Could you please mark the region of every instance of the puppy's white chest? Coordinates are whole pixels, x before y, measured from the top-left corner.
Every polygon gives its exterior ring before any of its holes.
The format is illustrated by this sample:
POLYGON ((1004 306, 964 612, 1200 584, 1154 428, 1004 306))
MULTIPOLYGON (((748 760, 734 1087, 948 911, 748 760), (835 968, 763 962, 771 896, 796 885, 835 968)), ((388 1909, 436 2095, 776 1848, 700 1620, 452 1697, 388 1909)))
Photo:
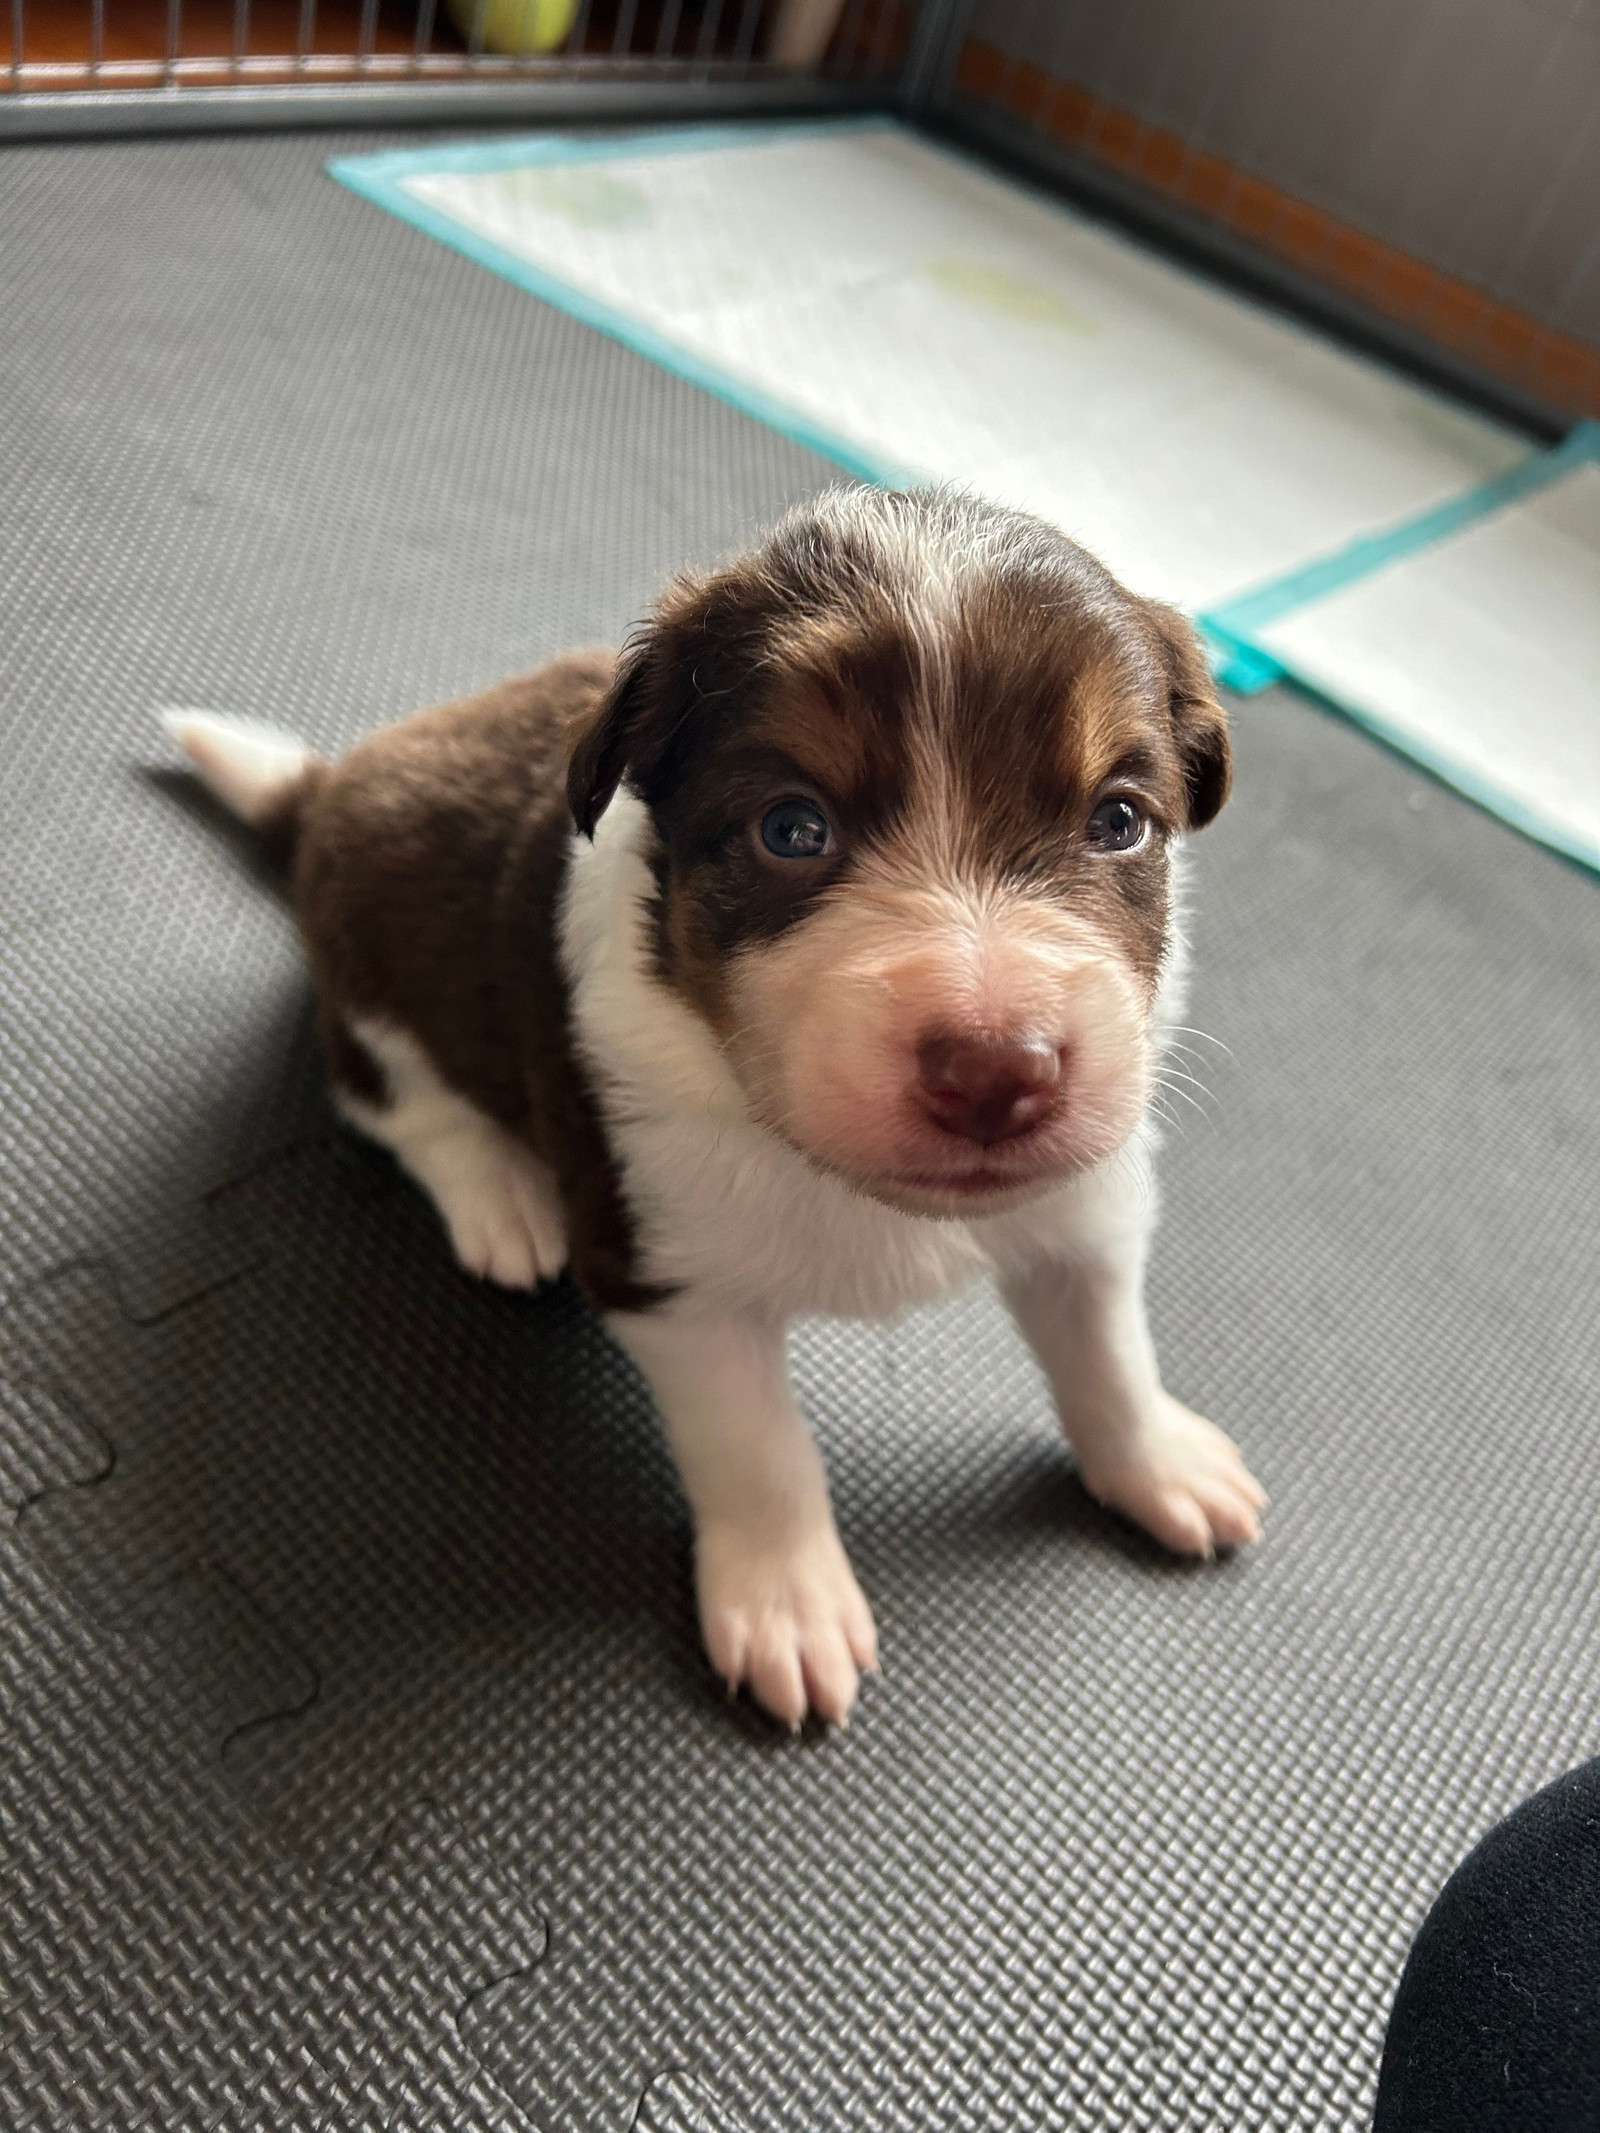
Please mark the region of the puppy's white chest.
POLYGON ((805 1160, 747 1121, 703 1126, 679 1116, 627 1125, 615 1141, 650 1280, 691 1287, 696 1293, 758 1310, 878 1318, 939 1297, 990 1269, 992 1262, 966 1225, 897 1214, 810 1167, 805 1160))

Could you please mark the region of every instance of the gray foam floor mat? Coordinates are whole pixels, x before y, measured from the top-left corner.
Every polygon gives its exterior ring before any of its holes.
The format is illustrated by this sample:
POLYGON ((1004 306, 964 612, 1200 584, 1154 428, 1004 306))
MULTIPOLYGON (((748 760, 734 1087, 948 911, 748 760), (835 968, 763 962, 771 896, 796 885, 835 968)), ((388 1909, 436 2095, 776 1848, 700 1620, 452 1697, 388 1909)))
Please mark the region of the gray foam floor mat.
POLYGON ((453 1271, 429 1209, 326 1116, 290 926, 246 848, 159 766, 151 706, 179 700, 291 721, 324 745, 581 640, 614 638, 670 567, 721 551, 829 474, 822 464, 344 194, 320 175, 326 138, 7 150, 0 166, 4 397, 0 851, 0 1579, 5 1583, 0 2113, 10 2128, 540 2128, 542 2133, 764 2133, 781 2128, 1344 2128, 1364 2122, 1389 1995, 1428 1898, 1472 1837, 1531 1787, 1600 1745, 1595 1264, 1600 1264, 1600 897, 1594 885, 1305 705, 1278 694, 1240 708, 1238 797, 1196 848, 1196 1023, 1221 1038, 1205 1110, 1171 1136, 1153 1303, 1170 1382, 1237 1433, 1275 1497, 1266 1544, 1221 1568, 1178 1569, 1085 1500, 1006 1325, 982 1297, 893 1329, 807 1328, 797 1366, 831 1460, 841 1522, 884 1632, 885 1670, 848 1736, 785 1741, 719 1697, 696 1650, 682 1508, 639 1386, 563 1287, 531 1301, 484 1293, 453 1271))

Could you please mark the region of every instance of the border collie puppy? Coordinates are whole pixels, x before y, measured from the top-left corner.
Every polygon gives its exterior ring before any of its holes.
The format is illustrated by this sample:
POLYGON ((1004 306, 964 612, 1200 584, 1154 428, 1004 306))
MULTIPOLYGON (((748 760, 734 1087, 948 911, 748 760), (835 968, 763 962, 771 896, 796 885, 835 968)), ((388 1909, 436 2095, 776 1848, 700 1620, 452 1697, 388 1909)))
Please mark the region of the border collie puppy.
POLYGON ((1153 1207, 1151 1099, 1177 1000, 1174 876, 1179 838, 1214 817, 1230 785, 1230 743, 1193 631, 1177 613, 1129 594, 1085 552, 1045 523, 946 491, 884 493, 851 487, 795 510, 744 560, 673 584, 620 656, 587 651, 379 732, 330 765, 284 734, 196 713, 170 713, 167 728, 221 799, 292 854, 294 900, 317 984, 335 1101, 347 1120, 388 1147, 435 1200, 463 1266, 512 1287, 570 1272, 653 1388, 693 1513, 701 1630, 713 1665, 783 1721, 845 1720, 876 1651, 873 1619, 836 1534, 823 1467, 786 1375, 785 1329, 799 1313, 884 1317, 993 1277, 1048 1377, 1086 1487, 1176 1550, 1202 1556, 1255 1538, 1264 1497, 1228 1438, 1162 1390, 1141 1296, 1153 1207))

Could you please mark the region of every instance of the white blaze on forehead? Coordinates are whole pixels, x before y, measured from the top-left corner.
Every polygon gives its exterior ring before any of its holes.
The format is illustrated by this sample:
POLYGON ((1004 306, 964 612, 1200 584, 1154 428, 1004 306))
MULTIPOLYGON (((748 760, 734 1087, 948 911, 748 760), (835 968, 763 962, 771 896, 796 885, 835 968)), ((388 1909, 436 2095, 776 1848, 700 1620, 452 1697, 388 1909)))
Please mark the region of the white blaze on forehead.
MULTIPOLYGON (((1105 572, 1056 529, 1023 514, 997 512, 958 491, 943 489, 906 497, 838 491, 820 500, 815 515, 866 565, 878 590, 886 598, 914 656, 915 680, 911 700, 903 708, 908 746, 922 759, 909 766, 930 789, 950 785, 950 765, 942 753, 958 685, 959 663, 980 649, 986 607, 999 609, 988 621, 1001 639, 1020 629, 1043 640, 1071 614, 1071 633, 1104 686, 1140 705, 1159 683, 1152 649, 1138 628, 1129 627, 1128 597, 1105 572)), ((1053 745, 1058 736, 1040 733, 1041 746, 1053 745)))
POLYGON ((935 720, 947 709, 952 677, 952 636, 961 626, 967 596, 985 562, 992 563, 987 542, 975 520, 931 527, 904 516, 884 522, 880 531, 886 579, 898 597, 903 621, 918 654, 921 705, 908 708, 935 720))
POLYGON ((986 577, 992 582, 1019 566, 1047 529, 999 517, 953 491, 918 497, 911 503, 892 497, 863 498, 859 492, 839 491, 819 500, 816 513, 852 543, 870 543, 876 581, 893 603, 921 660, 924 697, 935 701, 949 685, 952 635, 960 626, 968 598, 986 577))
POLYGON ((953 641, 963 628, 966 598, 978 559, 973 546, 930 537, 926 528, 904 521, 890 521, 881 528, 886 580, 893 588, 898 619, 914 656, 912 694, 899 708, 904 785, 897 829, 890 841, 893 871, 904 879, 944 885, 958 896, 967 892, 961 878, 975 843, 971 801, 962 795, 947 737, 955 709, 956 668, 953 641))
MULTIPOLYGON (((1044 569, 1051 532, 1024 519, 996 519, 956 494, 939 498, 943 508, 928 514, 883 509, 849 518, 854 535, 871 540, 878 576, 912 655, 912 693, 899 708, 904 782, 900 834, 894 839, 903 871, 912 878, 929 876, 959 886, 963 877, 980 871, 982 802, 962 776, 950 742, 958 711, 959 655, 968 645, 982 595, 1044 569)), ((1054 747, 1057 736, 1041 732, 1041 747, 1054 747)))

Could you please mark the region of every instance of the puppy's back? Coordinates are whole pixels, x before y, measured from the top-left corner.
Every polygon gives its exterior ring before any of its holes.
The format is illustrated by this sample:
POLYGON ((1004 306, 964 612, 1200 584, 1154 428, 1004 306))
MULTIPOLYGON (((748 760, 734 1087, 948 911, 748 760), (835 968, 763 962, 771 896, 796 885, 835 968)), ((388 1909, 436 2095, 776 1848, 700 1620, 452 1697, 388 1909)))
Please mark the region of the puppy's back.
POLYGON ((359 1088, 371 1070, 348 1034, 355 1020, 397 1025, 426 1046, 449 1081, 509 1126, 523 1124, 527 1098, 506 1033, 509 1003, 501 960, 506 884, 552 905, 559 887, 570 822, 564 780, 574 732, 595 711, 613 676, 614 655, 597 650, 572 654, 471 697, 455 700, 376 733, 334 765, 315 765, 302 791, 293 864, 294 901, 321 997, 324 1033, 334 1074, 359 1088))

